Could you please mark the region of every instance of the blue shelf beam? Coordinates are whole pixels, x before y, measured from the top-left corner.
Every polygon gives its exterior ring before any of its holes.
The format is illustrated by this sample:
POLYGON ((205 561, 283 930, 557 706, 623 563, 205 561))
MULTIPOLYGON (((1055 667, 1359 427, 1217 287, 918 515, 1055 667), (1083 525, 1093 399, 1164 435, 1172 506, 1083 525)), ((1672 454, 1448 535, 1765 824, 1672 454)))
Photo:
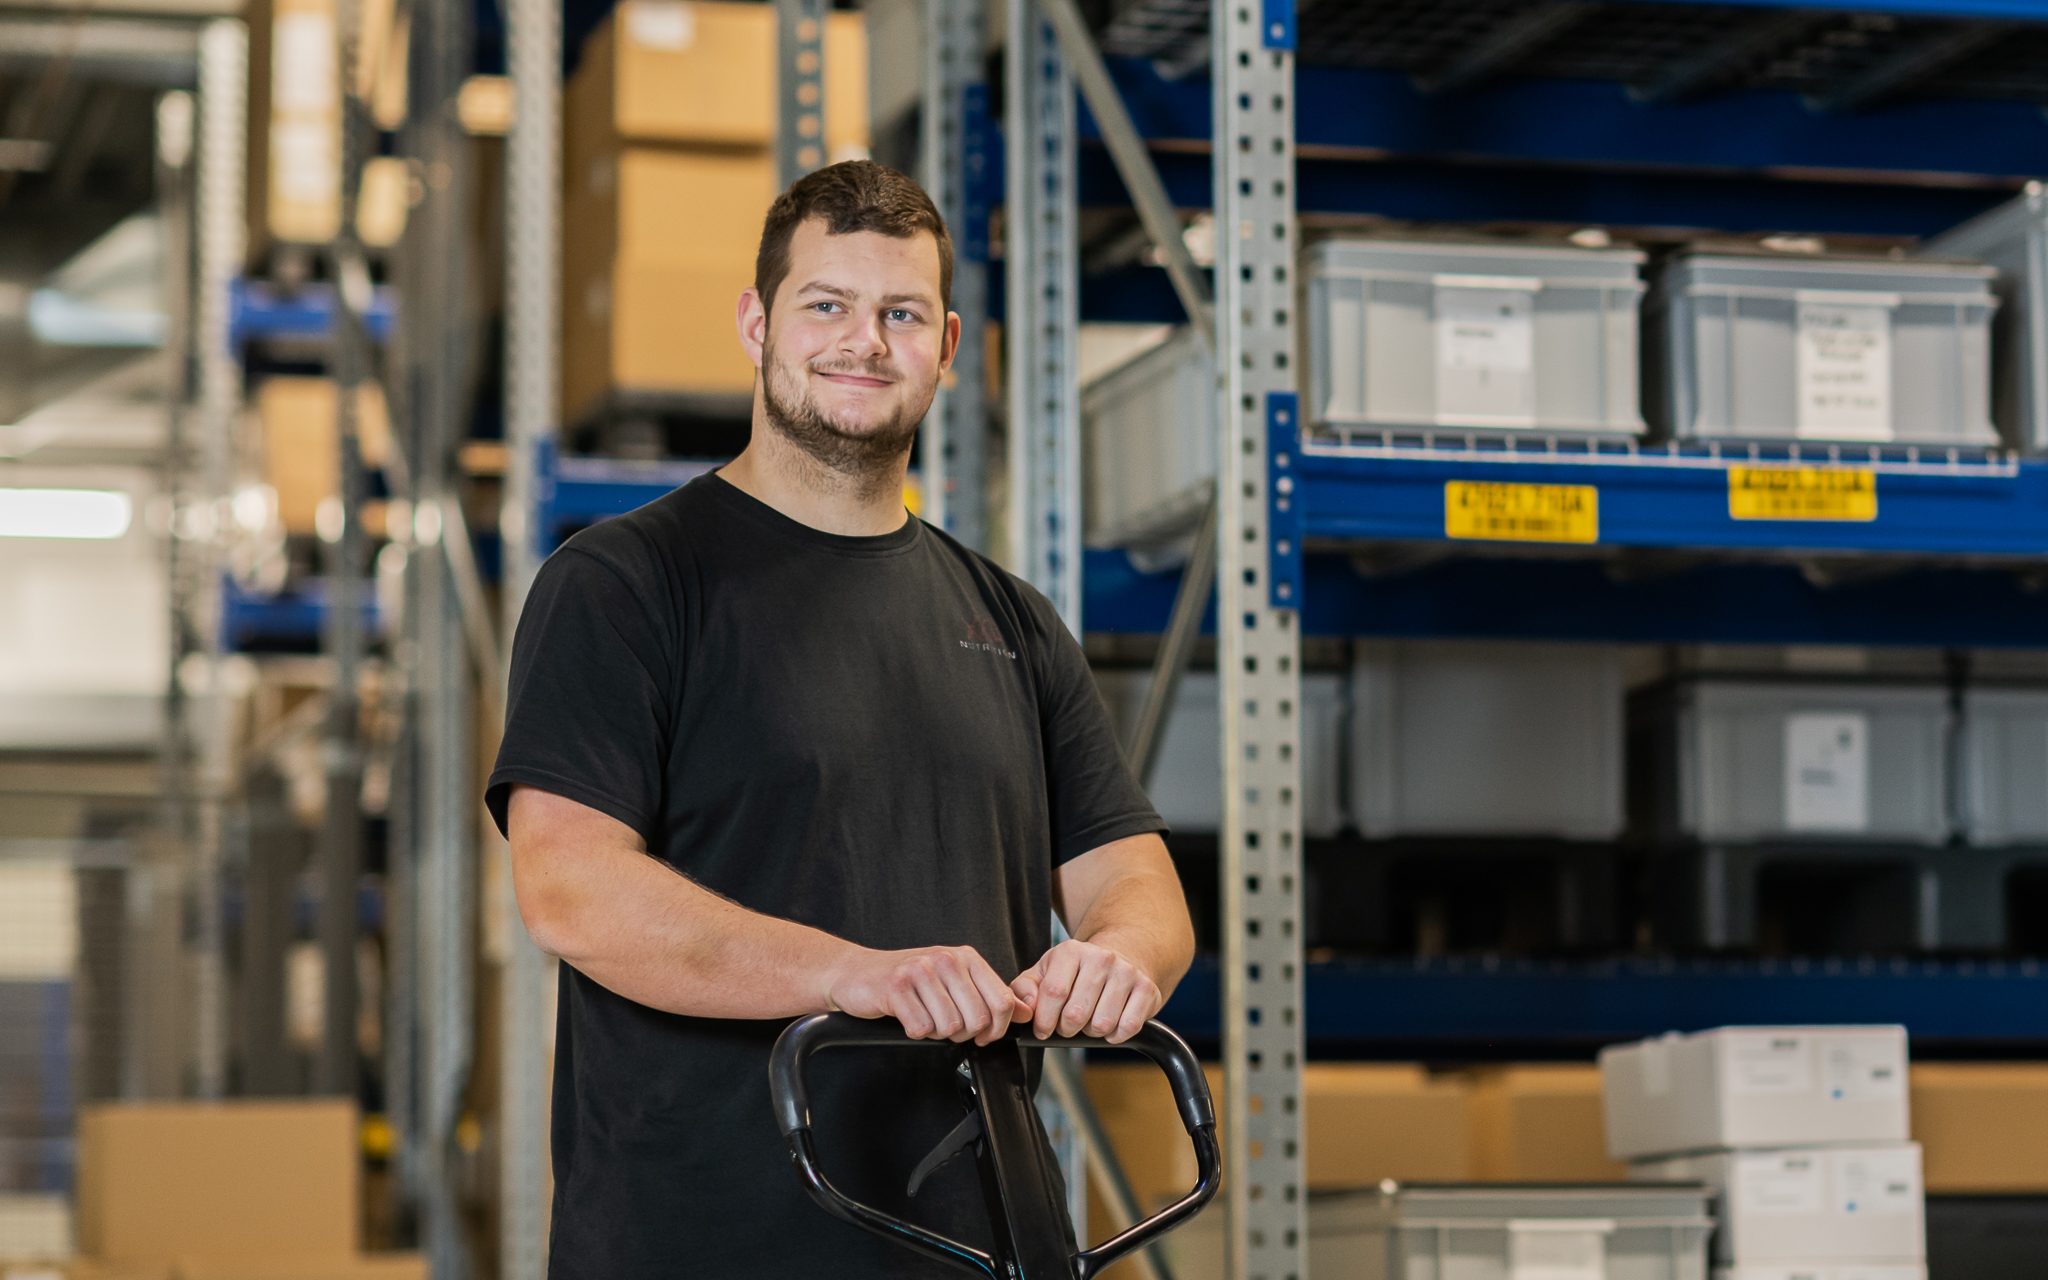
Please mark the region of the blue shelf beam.
MULTIPOLYGON (((1631 960, 1560 962, 1473 960, 1312 962, 1306 969, 1305 1030, 1311 1053, 1342 1053, 1360 1046, 1525 1051, 1543 1045, 1577 1050, 1676 1031, 1695 1031, 1726 1025, 1903 1024, 1916 1045, 2007 1046, 2048 1042, 2048 971, 2036 962, 1844 960, 1734 962, 1631 960)), ((1199 963, 1168 1002, 1161 1019, 1196 1043, 1216 1044, 1220 1029, 1217 967, 1209 960, 1199 963)))
MULTIPOLYGON (((274 595, 245 591, 231 578, 223 578, 223 633, 230 650, 318 645, 328 607, 329 594, 325 580, 314 579, 274 595)), ((383 619, 373 594, 367 592, 362 604, 365 628, 373 637, 383 633, 383 619)))
MULTIPOLYGON (((334 320, 334 298, 331 284, 307 284, 287 292, 265 282, 237 279, 231 296, 229 330, 231 343, 237 347, 262 340, 324 340, 330 335, 334 320)), ((378 286, 373 292, 370 308, 363 317, 370 339, 381 342, 389 338, 394 318, 395 296, 388 286, 378 286)))

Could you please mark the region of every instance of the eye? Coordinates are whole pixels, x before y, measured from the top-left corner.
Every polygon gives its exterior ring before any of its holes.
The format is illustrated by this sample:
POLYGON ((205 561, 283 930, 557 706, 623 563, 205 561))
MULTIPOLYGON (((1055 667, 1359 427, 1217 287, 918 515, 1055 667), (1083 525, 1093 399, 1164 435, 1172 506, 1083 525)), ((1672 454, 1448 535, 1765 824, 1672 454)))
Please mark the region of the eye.
POLYGON ((837 308, 840 304, 834 301, 825 300, 816 302, 810 305, 810 309, 821 312, 827 308, 837 308))
POLYGON ((888 313, 891 320, 901 323, 918 323, 919 317, 916 312, 901 308, 894 308, 888 313))

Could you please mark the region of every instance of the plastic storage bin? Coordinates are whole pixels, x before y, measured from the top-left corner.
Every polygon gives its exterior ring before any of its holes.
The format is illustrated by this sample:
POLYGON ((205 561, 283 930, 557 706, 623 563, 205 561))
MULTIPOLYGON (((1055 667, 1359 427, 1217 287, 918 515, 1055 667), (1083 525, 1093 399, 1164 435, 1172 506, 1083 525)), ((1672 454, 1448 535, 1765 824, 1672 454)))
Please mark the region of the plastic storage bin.
MULTIPOLYGON (((1307 1208, 1310 1273, 1322 1280, 1540 1280, 1708 1280, 1708 1240, 1713 1227, 1707 1189, 1698 1185, 1604 1184, 1566 1185, 1468 1184, 1388 1184, 1370 1190, 1310 1192, 1307 1208)), ((1223 1214, 1211 1210, 1165 1239, 1174 1274, 1182 1280, 1223 1280, 1223 1214)))
POLYGON ((1210 353, 1191 329, 1182 328, 1162 344, 1132 358, 1092 382, 1083 392, 1085 534, 1097 545, 1141 541, 1157 533, 1182 531, 1198 517, 1218 466, 1219 431, 1218 400, 1210 353))
POLYGON ((1963 704, 1958 775, 1961 782, 1961 823, 1971 844, 2048 843, 2048 690, 1975 688, 1966 691, 1963 704))
POLYGON ((2017 198, 1927 243, 1928 254, 1982 260, 2000 271, 1996 287, 2001 306, 1993 331, 1993 418, 2009 446, 2032 452, 2048 449, 2048 188, 2035 181, 2017 198))
MULTIPOLYGON (((1213 672, 1186 672, 1181 679, 1152 774, 1150 796, 1163 817, 1176 831, 1217 831, 1221 824, 1220 728, 1217 677, 1213 672)), ((1338 834, 1346 822, 1342 799, 1344 693, 1343 677, 1333 673, 1305 673, 1302 680, 1301 717, 1302 821, 1306 835, 1324 837, 1338 834)), ((1122 739, 1128 743, 1141 709, 1150 678, 1149 671, 1097 671, 1096 678, 1122 739)))
POLYGON ((1815 838, 1940 844, 1948 837, 1947 751, 1950 717, 1946 691, 1937 686, 1856 684, 1839 682, 1761 682, 1691 679, 1657 691, 1646 699, 1636 762, 1649 773, 1657 826, 1662 832, 1714 842, 1815 838))
POLYGON ((1354 667, 1351 769, 1353 810, 1366 835, 1486 835, 1610 839, 1624 829, 1624 658, 1621 648, 1601 645, 1401 642, 1362 646, 1354 667))
POLYGON ((1920 1148, 1912 1142, 1871 1146, 1840 1146, 1710 1152, 1643 1162, 1632 1167, 1631 1176, 1659 1182, 1677 1179, 1702 1181, 1717 1193, 1719 1227, 1712 1245, 1717 1266, 1860 1262, 1891 1265, 1920 1265, 1926 1258, 1925 1199, 1920 1148))
POLYGON ((1683 440, 1802 441, 1984 448, 1999 443, 1990 418, 1991 322, 1997 308, 1992 267, 1965 263, 1694 250, 1679 255, 1666 267, 1651 295, 1647 313, 1652 325, 1649 407, 1661 435, 1683 440))
POLYGON ((1432 242, 1374 238, 1325 240, 1304 253, 1308 425, 1398 431, 1473 429, 1632 437, 1643 432, 1638 386, 1643 254, 1636 250, 1514 244, 1432 242))

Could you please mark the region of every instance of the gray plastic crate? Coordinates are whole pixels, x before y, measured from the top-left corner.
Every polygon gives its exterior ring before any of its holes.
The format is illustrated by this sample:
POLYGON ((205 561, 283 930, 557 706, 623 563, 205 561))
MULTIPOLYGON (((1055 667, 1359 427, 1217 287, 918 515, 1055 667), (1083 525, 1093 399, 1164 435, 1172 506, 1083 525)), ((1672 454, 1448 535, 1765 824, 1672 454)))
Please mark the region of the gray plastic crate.
MULTIPOLYGON (((1694 1184, 1597 1184, 1575 1185, 1477 1184, 1410 1185, 1386 1183, 1377 1188, 1310 1193, 1307 1206, 1310 1274, 1321 1280, 1518 1280, 1522 1277, 1599 1277, 1603 1280, 1708 1280, 1708 1243, 1713 1227, 1708 1191, 1694 1184)), ((1165 1239, 1175 1275, 1182 1280, 1223 1280, 1223 1213, 1211 1209, 1165 1239)))
POLYGON ((1156 534, 1185 529, 1199 516, 1218 465, 1218 397, 1210 354, 1191 329, 1182 328, 1160 345, 1130 359, 1092 382, 1082 393, 1085 525, 1087 539, 1099 545, 1146 540, 1156 534))
POLYGON ((1993 268, 1967 263, 1689 250, 1669 262, 1652 292, 1646 313, 1652 326, 1648 402, 1660 435, 1686 440, 1799 441, 1992 448, 1999 442, 1990 418, 1991 322, 1997 307, 1993 268))
POLYGON ((1665 826, 1709 842, 1811 838, 1939 844, 1948 837, 1947 746, 1951 723, 1947 694, 1940 686, 1878 685, 1835 682, 1752 682, 1697 680, 1667 691, 1656 707, 1654 733, 1665 739, 1659 762, 1676 774, 1660 789, 1676 811, 1665 815, 1665 826))
MULTIPOLYGON (((1221 824, 1220 726, 1217 678, 1213 672, 1186 672, 1180 682, 1153 773, 1149 794, 1162 816, 1176 831, 1217 831, 1221 824)), ((1344 678, 1336 673, 1314 672, 1303 674, 1300 712, 1302 736, 1302 818, 1304 834, 1324 838, 1338 834, 1345 824, 1342 790, 1345 704, 1344 678)), ((1150 672, 1104 670, 1095 675, 1122 738, 1127 743, 1140 712, 1150 677, 1150 672)))
POLYGON ((2048 449, 2048 187, 2030 182, 2021 196, 1927 243, 1927 254, 1980 260, 1998 269, 1997 292, 2002 306, 1993 330, 1994 389, 1992 417, 2010 446, 2031 452, 2048 449))
POLYGON ((1966 837, 1973 844, 1986 845, 2048 842, 2048 690, 1975 688, 1965 693, 1959 739, 1960 817, 1966 837))
POLYGON ((1397 642, 1361 646, 1354 669, 1351 768, 1353 810, 1361 830, 1369 835, 1486 835, 1610 839, 1624 827, 1625 652, 1618 646, 1526 643, 1397 642))
POLYGON ((1308 425, 1397 431, 1475 429, 1633 437, 1643 432, 1638 385, 1643 254, 1635 250, 1536 245, 1438 242, 1376 238, 1324 240, 1304 253, 1308 425))

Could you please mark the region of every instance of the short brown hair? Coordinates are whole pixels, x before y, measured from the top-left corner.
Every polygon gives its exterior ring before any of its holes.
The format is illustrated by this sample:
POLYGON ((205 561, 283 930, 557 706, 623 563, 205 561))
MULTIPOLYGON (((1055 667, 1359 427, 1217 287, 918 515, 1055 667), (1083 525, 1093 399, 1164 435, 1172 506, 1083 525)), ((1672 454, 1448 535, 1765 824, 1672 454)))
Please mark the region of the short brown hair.
POLYGON ((765 309, 772 309, 773 297, 789 270, 789 247, 796 228, 811 218, 824 218, 830 235, 871 232, 904 239, 926 231, 936 239, 940 262, 941 306, 949 307, 954 254, 948 229, 930 197, 915 181, 895 169, 867 160, 854 160, 823 167, 799 179, 775 200, 766 217, 757 254, 755 284, 765 309))

